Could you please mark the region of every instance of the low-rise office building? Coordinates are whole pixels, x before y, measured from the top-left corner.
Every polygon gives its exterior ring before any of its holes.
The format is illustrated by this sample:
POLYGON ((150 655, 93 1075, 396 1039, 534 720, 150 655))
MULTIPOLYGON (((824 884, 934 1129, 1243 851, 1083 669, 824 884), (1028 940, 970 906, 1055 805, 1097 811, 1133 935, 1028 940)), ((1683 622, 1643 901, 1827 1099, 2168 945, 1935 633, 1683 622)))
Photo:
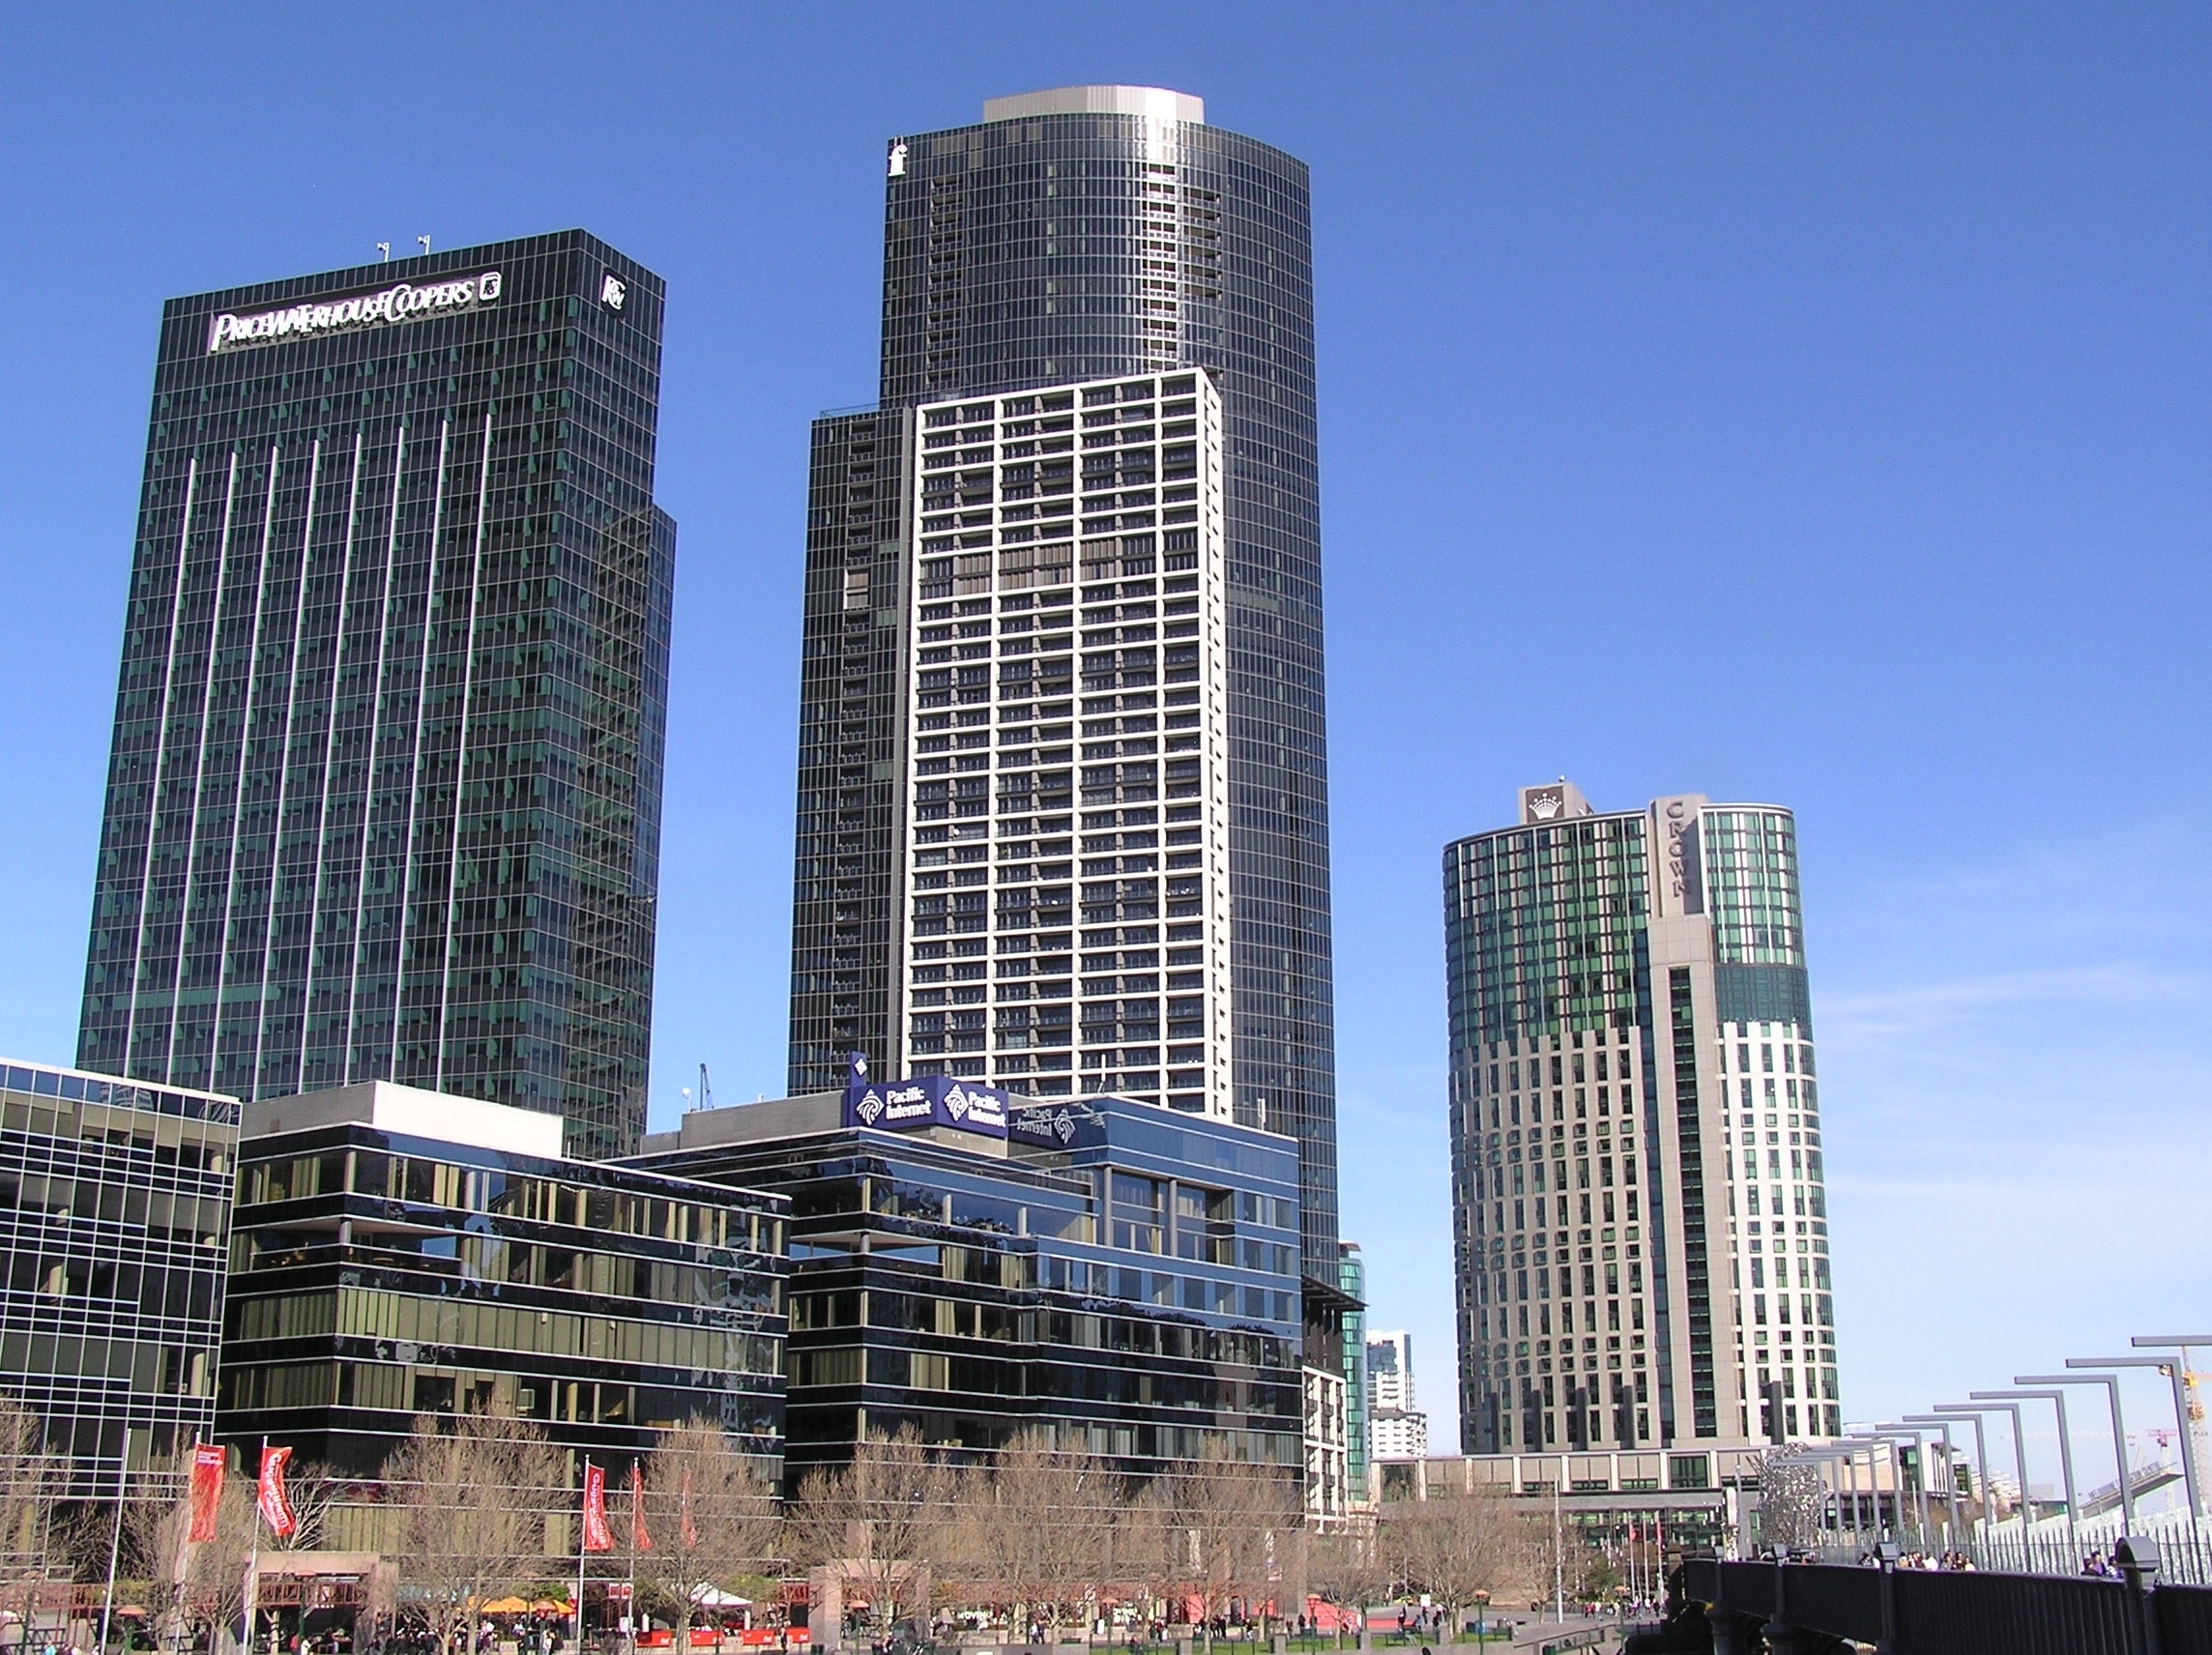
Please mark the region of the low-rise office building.
POLYGON ((536 1422, 570 1455, 619 1465, 653 1446, 657 1432, 693 1418, 716 1419, 776 1477, 782 1453, 784 1232, 789 1205, 779 1196, 629 1167, 564 1159, 559 1117, 376 1082, 247 1106, 217 1433, 241 1446, 268 1437, 345 1477, 373 1478, 419 1413, 495 1412, 536 1422))
POLYGON ((791 1357, 787 1450, 791 1477, 848 1459, 859 1439, 910 1428, 943 1448, 985 1455, 1030 1430, 1142 1473, 1212 1450, 1295 1472, 1305 1462, 1296 1140, 1115 1097, 1037 1103, 946 1076, 691 1113, 674 1132, 650 1137, 634 1165, 700 1180, 776 1191, 791 1201, 791 1357))
POLYGON ((0 1066, 0 1387, 44 1421, 45 1447, 66 1465, 72 1497, 111 1497, 126 1470, 130 1492, 168 1498, 175 1455, 207 1435, 214 1421, 216 1373, 238 1134, 238 1102, 218 1094, 123 1081, 52 1065, 12 1062, 0 1066))
POLYGON ((1685 1553, 1725 1552, 1741 1521, 1746 1494, 1757 1491, 1761 1447, 1737 1445, 1683 1451, 1601 1449, 1587 1452, 1441 1456, 1378 1466, 1382 1499, 1388 1501, 1490 1495, 1526 1502, 1531 1516, 1548 1522, 1556 1507, 1562 1522, 1588 1543, 1620 1557, 1622 1546, 1640 1547, 1639 1557, 1651 1563, 1685 1553))

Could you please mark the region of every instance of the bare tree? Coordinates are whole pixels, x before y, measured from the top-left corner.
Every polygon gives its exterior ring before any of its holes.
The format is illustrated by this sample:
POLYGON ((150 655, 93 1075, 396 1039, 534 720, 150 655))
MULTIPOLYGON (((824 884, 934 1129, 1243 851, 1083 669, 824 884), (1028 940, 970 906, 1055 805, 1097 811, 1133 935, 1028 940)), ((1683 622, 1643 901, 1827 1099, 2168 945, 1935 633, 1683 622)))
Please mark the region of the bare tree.
POLYGON ((830 1567, 867 1594, 878 1636, 887 1639, 899 1620, 918 1609, 927 1611, 929 1573, 942 1554, 953 1478, 943 1465, 931 1457, 912 1429, 902 1429, 894 1437, 863 1439, 849 1465, 808 1476, 789 1516, 792 1554, 802 1565, 830 1567))
POLYGON ((1444 1611, 1455 1630, 1465 1610, 1527 1575, 1530 1536, 1527 1523, 1513 1511, 1508 1496, 1495 1493, 1472 1493, 1404 1503, 1382 1526, 1398 1530, 1405 1536, 1410 1586, 1429 1593, 1444 1611))
POLYGON ((1205 1457, 1154 1482, 1146 1498, 1158 1551, 1155 1577, 1165 1595, 1197 1602, 1209 1644, 1212 1628, 1239 1600, 1255 1608, 1280 1593, 1289 1559, 1288 1541, 1302 1521, 1301 1502, 1288 1473, 1279 1468, 1234 1461, 1210 1443, 1205 1457))
POLYGON ((1104 1463, 1091 1456, 1056 1450, 1048 1434, 1031 1433, 1016 1438, 989 1467, 976 1466, 961 1475, 954 1504, 960 1518, 954 1532, 966 1543, 961 1559, 1016 1618, 1037 1621, 1052 1641, 1076 1605, 1093 1601, 1105 1584, 1113 1554, 1116 1509, 1122 1497, 1119 1480, 1104 1463))
POLYGON ((1363 1617, 1367 1607, 1388 1596, 1400 1578, 1382 1542, 1383 1524, 1350 1525, 1317 1539, 1312 1551, 1312 1582, 1317 1594, 1339 1611, 1340 1622, 1345 1612, 1363 1617))
POLYGON ((0 1392, 0 1589, 12 1590, 44 1578, 48 1565, 57 1489, 67 1486, 67 1460, 46 1451, 40 1417, 10 1393, 0 1392))
POLYGON ((441 1655, 450 1655, 457 1640, 466 1650, 475 1648, 480 1605, 519 1579, 542 1573, 547 1508, 565 1483, 560 1455, 534 1423, 496 1414, 418 1415, 409 1436, 386 1466, 385 1480, 396 1510, 396 1548, 403 1570, 417 1588, 440 1643, 441 1655))
POLYGON ((636 1553, 637 1580, 678 1607, 682 1619, 677 1649, 687 1649, 689 1633, 713 1587, 726 1587, 741 1574, 774 1576, 779 1562, 782 1538, 771 1486, 760 1478, 751 1458, 738 1449, 717 1424, 695 1419, 666 1433, 644 1466, 644 1517, 653 1549, 636 1553))
POLYGON ((126 1513, 126 1541, 137 1565, 158 1584, 149 1611, 169 1613, 182 1628, 200 1628, 212 1648, 221 1645, 241 1624, 245 1607, 245 1575, 261 1524, 255 1504, 253 1480, 241 1475, 223 1474, 218 1487, 213 1538, 190 1542, 189 1449, 179 1454, 179 1479, 188 1491, 171 1503, 138 1502, 126 1513))

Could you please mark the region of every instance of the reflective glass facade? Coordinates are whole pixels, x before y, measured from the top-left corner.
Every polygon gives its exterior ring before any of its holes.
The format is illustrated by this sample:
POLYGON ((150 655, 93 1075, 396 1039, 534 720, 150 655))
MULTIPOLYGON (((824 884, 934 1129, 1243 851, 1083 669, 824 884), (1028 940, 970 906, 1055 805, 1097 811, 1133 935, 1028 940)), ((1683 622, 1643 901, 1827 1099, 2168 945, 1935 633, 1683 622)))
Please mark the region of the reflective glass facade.
POLYGON ((0 1064, 0 1390, 18 1398, 44 1419, 48 1450, 69 1459, 73 1497, 112 1497, 120 1463, 128 1461, 133 1495, 174 1498, 179 1490, 138 1480, 138 1472, 169 1472, 175 1454, 211 1434, 238 1134, 238 1103, 230 1098, 163 1087, 133 1085, 49 1065, 0 1064))
POLYGON ((1363 1374, 1366 1325, 1364 1262, 1357 1244, 1340 1241, 1337 1287, 1347 1298, 1363 1306, 1344 1314, 1339 1372, 1347 1377, 1346 1407, 1347 1479, 1350 1499, 1362 1503, 1371 1498, 1369 1465, 1369 1407, 1363 1374))
POLYGON ((1224 406, 1229 863, 1232 897, 1232 1087, 1236 1118, 1294 1133, 1301 1143, 1305 1271, 1334 1281, 1336 1210, 1332 999, 1309 200, 1305 166, 1279 151, 1193 118, 1195 101, 1149 94, 1154 112, 1026 111, 1063 100, 1056 94, 996 105, 997 120, 894 141, 888 155, 882 412, 830 418, 817 425, 809 529, 790 1082, 794 1092, 837 1083, 849 1048, 882 1060, 892 1035, 891 981, 869 960, 869 937, 888 934, 894 897, 889 858, 903 684, 883 652, 906 595, 894 563, 911 524, 880 459, 918 404, 1076 382, 1208 368, 1224 406), (868 572, 868 610, 849 606, 860 572, 868 572))
MULTIPOLYGON (((251 1136, 243 1143, 217 1433, 245 1448, 268 1435, 345 1477, 373 1478, 418 1414, 494 1413, 534 1421, 571 1455, 624 1460, 654 1445, 658 1432, 696 1417, 717 1421, 772 1481, 782 1454, 784 1203, 780 1198, 626 1169, 434 1139, 352 1121, 251 1136)), ((352 1528, 333 1544, 374 1546, 374 1533, 352 1528)))
POLYGON ((1522 825, 1452 843, 1444 857, 1463 1445, 1470 1454, 1751 1441, 1837 1433, 1842 1428, 1823 1165, 1791 817, 1774 806, 1718 805, 1681 795, 1630 813, 1596 813, 1566 784, 1524 790, 1522 825))
POLYGON ((663 293, 659 278, 588 235, 574 231, 174 300, 164 309, 122 663, 78 1053, 88 1069, 263 1098, 382 1077, 563 1115, 574 1153, 611 1154, 631 1147, 644 1125, 674 528, 652 499, 663 293))
POLYGON ((677 1134, 657 1135, 635 1164, 701 1179, 777 1191, 791 1200, 789 1476, 848 1458, 862 1430, 883 1436, 910 1424, 929 1442, 986 1453, 1027 1430, 1047 1431, 1062 1448, 1109 1456, 1139 1474, 1201 1455, 1209 1442, 1233 1458, 1289 1467, 1302 1463, 1295 1144, 1289 1140, 1119 1098, 1068 1099, 1037 1110, 1055 1147, 1016 1144, 1004 1157, 915 1135, 835 1125, 841 1098, 830 1095, 691 1114, 677 1134))

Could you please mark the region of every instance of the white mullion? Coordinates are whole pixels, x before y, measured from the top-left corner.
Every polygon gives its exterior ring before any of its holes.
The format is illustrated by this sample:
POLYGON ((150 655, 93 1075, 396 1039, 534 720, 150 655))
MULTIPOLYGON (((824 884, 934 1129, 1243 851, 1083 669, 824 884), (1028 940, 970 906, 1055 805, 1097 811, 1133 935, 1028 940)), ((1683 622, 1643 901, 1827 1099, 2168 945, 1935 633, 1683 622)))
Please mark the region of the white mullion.
POLYGON ((134 931, 130 982, 125 987, 127 1007, 121 1072, 129 1075, 139 1002, 139 972, 142 961, 155 843, 160 818, 161 785, 168 749, 169 700, 173 683, 180 628, 178 624, 185 579, 196 485, 197 453, 189 457, 178 540, 176 574, 172 586, 166 654, 159 700, 157 744, 153 779, 148 800, 147 828, 134 931))
POLYGON ((225 579, 229 559, 229 537, 233 518, 238 454, 234 448, 230 455, 218 548, 215 594, 207 630, 207 667, 203 679, 190 815, 181 890, 175 966, 171 981, 168 1037, 162 1067, 162 1080, 173 1080, 175 1046, 185 968, 186 934, 190 926, 192 875, 205 785, 208 706, 212 695, 217 645, 223 608, 225 579))
MULTIPOLYGON (((273 443, 268 456, 269 473, 255 579, 253 626, 241 728, 238 768, 232 791, 232 825, 221 909, 225 934, 218 964, 210 1051, 209 1085, 219 1085, 215 1066, 221 1045, 222 992, 228 976, 231 907, 235 893, 247 765, 252 740, 253 713, 263 630, 276 486, 279 465, 277 448, 273 443)), ((275 885, 272 877, 270 900, 274 902, 275 885)), ((262 974, 266 977, 266 956, 262 974)))
MULTIPOLYGON (((337 691, 344 662, 345 626, 352 554, 357 521, 364 432, 356 429, 334 625, 332 676, 325 722, 319 804, 315 831, 315 856, 308 922, 308 960, 304 984, 299 1065, 294 1089, 303 1089, 311 1022, 314 1014, 313 990, 321 947, 318 942, 327 852, 332 760, 335 744, 337 691)), ((306 558, 303 556, 303 576, 305 580, 306 558)))
POLYGON ((357 1004, 367 879, 367 854, 373 837, 379 735, 382 727, 385 696, 383 680, 399 506, 408 430, 401 422, 395 437, 393 479, 374 654, 373 699, 363 803, 363 816, 352 931, 354 942, 347 987, 347 1060, 343 1077, 351 1084, 356 1046, 354 1021, 357 1004))
POLYGON ((259 1093, 260 1063, 265 1043, 269 998, 270 960, 273 949, 284 831, 284 811, 290 769, 300 664, 301 633, 309 563, 322 440, 316 438, 311 452, 301 548, 299 579, 292 621, 281 763, 279 768, 272 853, 270 900, 265 917, 262 997, 256 1018, 252 1066, 255 1096, 259 1093))
POLYGON ((464 802, 469 707, 480 596, 481 559, 484 541, 489 462, 491 455, 492 414, 487 410, 483 424, 478 499, 471 560, 471 595, 466 635, 454 766, 454 796, 450 845, 444 937, 444 956, 437 1022, 438 1054, 432 1089, 443 1089, 446 1066, 448 1019, 457 907, 456 887, 460 826, 464 802))
POLYGON ((407 828, 404 838, 399 935, 395 968, 395 992, 391 1068, 397 1075, 409 922, 415 869, 415 844, 424 711, 426 701, 430 609, 434 598, 451 424, 449 419, 441 421, 427 571, 422 612, 422 641, 418 658, 416 707, 407 793, 407 828))

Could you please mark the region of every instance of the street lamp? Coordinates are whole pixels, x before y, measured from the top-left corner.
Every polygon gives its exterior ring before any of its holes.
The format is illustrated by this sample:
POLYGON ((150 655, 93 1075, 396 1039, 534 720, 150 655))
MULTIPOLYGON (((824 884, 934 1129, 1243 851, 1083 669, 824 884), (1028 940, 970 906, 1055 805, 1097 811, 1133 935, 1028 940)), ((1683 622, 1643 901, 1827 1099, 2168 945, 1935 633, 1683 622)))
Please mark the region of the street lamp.
POLYGON ((2130 1485, 2124 1421, 2117 1379, 2111 1375, 2067 1374, 2069 1375, 2016 1377, 2016 1382, 2029 1384, 2102 1384, 2107 1388, 2110 1410, 2123 1519, 2123 1534, 2134 1534, 2135 1528, 2132 1491, 2130 1485))
MULTIPOLYGON (((1918 1424, 1909 1420, 1877 1424, 1874 1429, 1886 1435, 1895 1432, 1908 1435, 1919 1462, 1917 1496, 1920 1515, 1920 1533, 1925 1545, 1931 1523, 1926 1448, 1926 1431, 1918 1424)), ((1955 1531, 1957 1527, 1955 1490, 1948 1510, 1950 1527, 1955 1531)), ((1946 1477, 1949 1475, 1949 1439, 1947 1432, 1944 1437, 1946 1477)))
MULTIPOLYGON (((1937 1413, 1952 1413, 1978 1417, 1991 1412, 2005 1411, 2011 1416, 2023 1526, 2023 1568, 2027 1567, 2032 1521, 2032 1506, 2028 1496, 2022 1410, 2017 1403, 1998 1403, 1978 1408, 1968 1404, 1937 1404, 1933 1410, 1937 1413)), ((1985 1501, 1989 1492, 1985 1481, 1985 1501)), ((1994 1540, 1994 1526, 1993 1519, 1992 1535, 1994 1540)))
MULTIPOLYGON (((2212 1346, 2212 1335, 2177 1335, 2173 1336, 2133 1336, 2130 1345, 2137 1349, 2178 1350, 2180 1358, 2177 1364, 2177 1409, 2181 1412, 2182 1451, 2185 1464, 2190 1463, 2197 1441, 2193 1413, 2189 1405, 2194 1399, 2194 1382, 2188 1368, 2190 1348, 2212 1346)), ((2193 1503, 2192 1520, 2194 1525, 2198 1511, 2193 1503)), ((2212 1492, 2199 1490, 2199 1494, 2212 1492)))
MULTIPOLYGON (((1851 1508, 1850 1531, 1853 1545, 1858 1546, 1863 1533, 1862 1507, 1857 1487, 1856 1463, 1858 1453, 1862 1447, 1871 1448, 1871 1441, 1861 1435, 1840 1438, 1821 1451, 1821 1457, 1827 1459, 1841 1458, 1844 1467, 1844 1485, 1850 1495, 1851 1508)), ((1839 1504, 1839 1529, 1841 1525, 1841 1498, 1844 1489, 1838 1491, 1839 1504)), ((1870 1454, 1870 1484, 1875 1481, 1870 1454)), ((1878 1495, 1877 1491, 1877 1528, 1878 1537, 1878 1495)))
MULTIPOLYGON (((1876 1506, 1877 1518, 1880 1510, 1878 1477, 1874 1475, 1871 1446, 1877 1445, 1887 1448, 1892 1466, 1892 1508, 1897 1535, 1903 1535, 1906 1514, 1904 1463, 1899 1445, 1906 1441, 1918 1442, 1918 1436, 1899 1427, 1880 1424, 1870 1424, 1857 1427, 1857 1435, 1870 1442, 1870 1474, 1876 1482, 1876 1506)), ((1924 1511, 1919 1526, 1923 1534, 1926 1526, 1924 1511)))
POLYGON ((2062 1478, 2066 1507, 2068 1550, 2071 1553, 2077 1548, 2077 1497, 2071 1464, 2070 1437, 2064 1392, 2056 1388, 2045 1389, 2019 1389, 2007 1391, 1969 1391, 1972 1400, 1991 1400, 2006 1398, 2021 1400, 2043 1400, 2052 1403, 2056 1411, 2062 1478))
MULTIPOLYGON (((1977 1413, 1959 1417, 1973 1426, 1977 1451, 1977 1466, 1981 1480, 1984 1532, 1986 1536, 1990 1523, 1990 1495, 1985 1434, 1982 1417, 1977 1413)), ((1936 1425, 1943 1429, 1947 1469, 1953 1454, 1948 1427, 1955 1422, 1952 1416, 1937 1414, 1908 1415, 1904 1416, 1908 1423, 1936 1425)), ((1955 1472, 1949 1472, 1950 1506, 1954 1528, 1958 1525, 1955 1472)))
MULTIPOLYGON (((1947 1520, 1952 1544, 1956 1544, 1956 1538, 1960 1527, 1954 1464, 1954 1452, 1950 1430, 1950 1420, 1906 1415, 1898 1422, 1901 1427, 1912 1428, 1924 1438, 1926 1427, 1933 1426, 1940 1435, 1943 1450, 1947 1520)), ((1924 1510, 1927 1491, 1927 1467, 1924 1458, 1921 1478, 1924 1510)))
POLYGON ((2190 1425, 2186 1388, 2186 1360, 2156 1356, 2137 1356, 2066 1358, 2068 1368, 2093 1369, 2115 1368, 2155 1368, 2164 1372, 2170 1378, 2183 1474, 2193 1526, 2199 1511, 2199 1494, 2195 1457, 2190 1451, 2190 1425))

